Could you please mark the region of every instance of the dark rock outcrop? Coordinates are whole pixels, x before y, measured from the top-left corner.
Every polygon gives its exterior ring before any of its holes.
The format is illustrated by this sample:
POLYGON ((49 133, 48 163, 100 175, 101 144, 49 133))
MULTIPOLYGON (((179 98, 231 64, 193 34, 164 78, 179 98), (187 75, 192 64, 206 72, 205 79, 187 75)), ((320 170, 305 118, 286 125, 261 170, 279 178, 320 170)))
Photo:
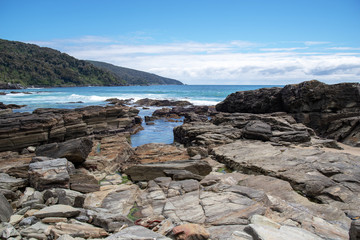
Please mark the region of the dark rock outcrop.
POLYGON ((293 143, 297 144, 310 142, 311 138, 314 134, 313 130, 301 124, 296 123, 293 117, 285 113, 263 114, 239 113, 221 113, 212 118, 212 122, 190 122, 174 128, 174 140, 187 146, 210 146, 230 143, 238 139, 253 139, 265 141, 271 141, 277 143, 283 143, 288 144, 293 143))
POLYGON ((261 89, 234 93, 228 96, 223 102, 219 103, 216 107, 217 111, 235 113, 233 112, 254 113, 268 113, 281 111, 289 113, 298 121, 315 130, 321 136, 334 139, 354 146, 360 145, 360 83, 343 83, 332 85, 328 85, 315 80, 292 85, 287 85, 283 88, 277 88, 261 89))
POLYGON ((5 104, 1 102, 0 103, 0 109, 17 109, 27 106, 25 105, 9 104, 5 104))
POLYGON ((146 99, 141 99, 135 102, 135 104, 142 106, 188 106, 192 105, 190 102, 186 101, 165 100, 152 99, 144 98, 146 99))
POLYGON ((52 143, 39 146, 36 150, 35 154, 38 156, 44 156, 54 158, 65 158, 75 164, 80 164, 85 161, 92 149, 93 141, 88 138, 81 138, 77 139, 73 139, 60 143, 52 143))
POLYGON ((349 234, 350 240, 359 240, 360 238, 360 220, 357 220, 353 221, 351 225, 349 234))
POLYGON ((91 106, 89 107, 74 109, 37 109, 32 114, 28 113, 16 113, 5 115, 0 115, 0 151, 19 151, 29 146, 38 146, 44 144, 56 142, 62 142, 68 140, 91 135, 95 135, 114 134, 120 132, 128 132, 132 133, 137 131, 140 127, 141 119, 138 115, 139 110, 131 107, 113 106, 102 107, 98 106, 91 106))
POLYGON ((25 88, 20 84, 10 83, 0 83, 0 89, 21 89, 25 88))

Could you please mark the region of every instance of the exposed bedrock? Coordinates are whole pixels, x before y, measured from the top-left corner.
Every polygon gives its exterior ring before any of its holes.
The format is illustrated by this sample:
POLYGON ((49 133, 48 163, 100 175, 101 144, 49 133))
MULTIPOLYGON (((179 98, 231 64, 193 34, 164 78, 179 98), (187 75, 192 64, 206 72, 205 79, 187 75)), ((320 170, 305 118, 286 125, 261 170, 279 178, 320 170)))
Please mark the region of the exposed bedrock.
POLYGON ((44 144, 56 142, 61 142, 72 139, 91 135, 114 134, 118 132, 132 132, 137 131, 140 126, 141 119, 138 115, 139 110, 131 107, 115 106, 100 107, 100 105, 76 109, 38 109, 32 113, 16 113, 4 115, 0 115, 0 151, 19 151, 29 146, 38 146, 44 144))
MULTIPOLYGON (((315 135, 313 130, 300 123, 296 123, 295 119, 291 116, 285 113, 262 114, 240 113, 221 113, 214 116, 211 122, 190 122, 174 128, 174 135, 175 141, 179 142, 188 146, 202 146, 209 147, 233 142, 239 139, 250 139, 266 141, 270 141, 275 143, 284 145, 295 144, 311 144, 312 139, 315 135)), ((331 140, 323 142, 328 142, 335 141, 331 140)))
POLYGON ((343 83, 330 85, 314 80, 298 84, 288 85, 282 88, 269 88, 247 91, 238 92, 231 94, 222 102, 217 105, 216 109, 221 112, 265 113, 280 112, 286 112, 290 114, 299 122, 303 123, 307 126, 312 128, 321 136, 334 139, 354 146, 360 145, 360 83, 343 83))
POLYGON ((342 210, 352 216, 359 216, 360 212, 358 207, 360 203, 360 157, 343 153, 326 152, 318 149, 284 148, 272 145, 266 142, 252 141, 236 141, 236 142, 214 148, 213 153, 217 160, 236 170, 246 173, 253 174, 258 174, 275 177, 289 182, 293 188, 305 196, 314 201, 328 204, 342 210))

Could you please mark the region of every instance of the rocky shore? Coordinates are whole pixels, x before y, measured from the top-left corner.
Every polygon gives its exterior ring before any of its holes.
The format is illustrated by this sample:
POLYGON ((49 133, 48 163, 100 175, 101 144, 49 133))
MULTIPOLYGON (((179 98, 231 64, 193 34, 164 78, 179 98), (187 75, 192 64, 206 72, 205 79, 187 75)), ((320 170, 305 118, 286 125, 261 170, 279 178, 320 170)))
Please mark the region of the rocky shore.
POLYGON ((174 128, 175 144, 146 144, 135 148, 131 147, 129 136, 140 129, 141 119, 136 108, 123 106, 126 102, 111 99, 113 106, 101 107, 89 107, 71 110, 57 109, 38 109, 33 114, 23 113, 9 113, 0 116, 0 238, 5 239, 129 239, 176 239, 181 240, 210 239, 214 240, 299 239, 360 239, 360 151, 358 147, 360 98, 359 93, 359 84, 326 85, 315 80, 281 88, 262 89, 231 94, 221 103, 215 107, 205 106, 194 106, 184 103, 157 102, 149 99, 136 103, 140 105, 171 106, 155 111, 151 118, 183 119, 183 125, 174 128))

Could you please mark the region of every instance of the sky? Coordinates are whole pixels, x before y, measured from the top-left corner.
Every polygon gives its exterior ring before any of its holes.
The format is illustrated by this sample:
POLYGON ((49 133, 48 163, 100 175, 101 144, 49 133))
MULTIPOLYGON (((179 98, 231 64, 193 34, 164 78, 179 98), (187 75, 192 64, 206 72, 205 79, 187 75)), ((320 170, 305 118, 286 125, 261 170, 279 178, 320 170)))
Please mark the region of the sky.
POLYGON ((149 72, 179 80, 186 84, 230 84, 235 85, 248 84, 255 85, 259 84, 280 85, 316 79, 327 83, 360 82, 360 0, 168 0, 33 0, 0 0, 0 38, 10 40, 32 43, 40 46, 53 48, 80 59, 102 61, 116 65, 149 72))

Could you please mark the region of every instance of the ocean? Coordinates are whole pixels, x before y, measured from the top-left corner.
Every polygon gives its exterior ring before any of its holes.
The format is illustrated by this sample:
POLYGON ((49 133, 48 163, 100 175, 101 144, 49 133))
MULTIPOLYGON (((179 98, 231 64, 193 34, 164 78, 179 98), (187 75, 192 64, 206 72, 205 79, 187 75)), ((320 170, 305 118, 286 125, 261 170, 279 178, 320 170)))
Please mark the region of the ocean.
MULTIPOLYGON (((65 108, 69 109, 83 107, 93 105, 106 105, 105 100, 109 98, 128 99, 132 98, 134 101, 145 98, 158 99, 181 100, 186 100, 196 105, 214 105, 220 102, 230 94, 237 91, 253 90, 265 87, 275 87, 267 85, 162 85, 158 86, 134 86, 112 87, 80 87, 58 88, 36 88, 17 90, 3 90, 7 95, 0 95, 0 103, 9 104, 28 105, 20 109, 14 110, 14 112, 31 112, 38 108, 65 108), (13 91, 22 93, 9 93, 13 91), (28 92, 32 94, 23 93, 28 92)), ((180 122, 170 122, 162 120, 156 120, 154 125, 147 125, 143 122, 144 130, 132 136, 131 141, 133 147, 148 143, 165 143, 169 144, 173 142, 173 127, 183 124, 180 122)), ((141 117, 150 116, 157 107, 153 107, 146 109, 139 108, 141 117)))

